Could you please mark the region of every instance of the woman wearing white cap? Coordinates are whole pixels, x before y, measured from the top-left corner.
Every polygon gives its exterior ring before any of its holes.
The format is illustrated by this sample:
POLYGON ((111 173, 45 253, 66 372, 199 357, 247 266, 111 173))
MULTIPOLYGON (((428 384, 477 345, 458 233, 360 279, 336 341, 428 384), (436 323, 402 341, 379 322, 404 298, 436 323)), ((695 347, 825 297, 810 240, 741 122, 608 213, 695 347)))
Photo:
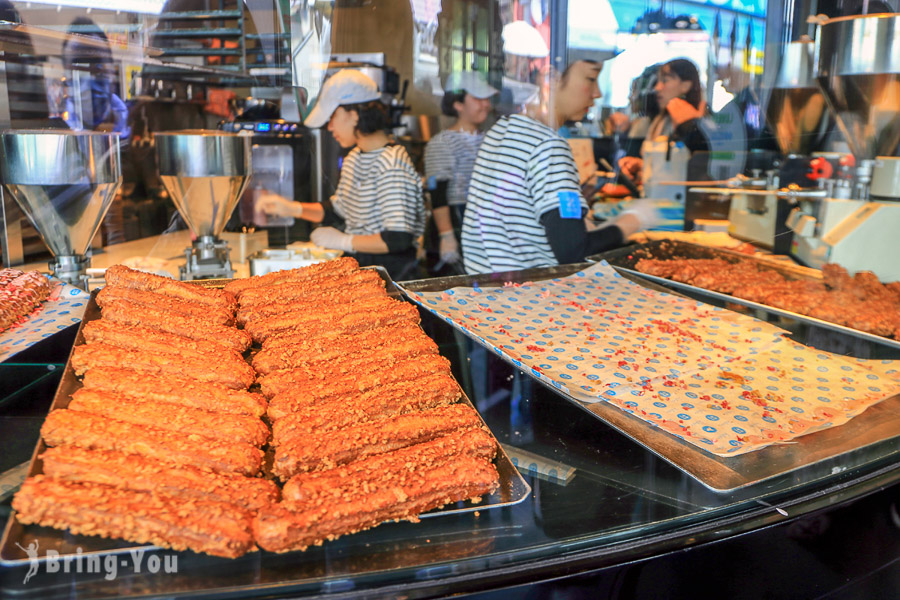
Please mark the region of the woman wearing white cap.
POLYGON ((306 127, 315 128, 325 126, 343 148, 353 148, 344 160, 335 195, 319 204, 292 202, 276 194, 268 194, 262 197, 259 205, 265 213, 300 218, 324 225, 313 230, 311 240, 317 245, 354 254, 361 266, 382 265, 394 279, 414 277, 417 264, 415 242, 424 230, 424 209, 421 180, 404 148, 393 144, 387 132, 390 125, 390 116, 374 81, 359 71, 346 68, 331 76, 323 86, 316 105, 305 120, 306 127), (343 232, 333 226, 341 223, 345 224, 343 232))
POLYGON ((439 271, 442 265, 460 262, 459 240, 469 183, 477 152, 484 135, 479 128, 486 120, 490 109, 490 98, 499 91, 486 83, 477 71, 454 72, 447 80, 441 106, 442 114, 456 119, 453 124, 433 137, 425 147, 425 165, 426 187, 430 195, 433 217, 439 240, 438 247, 440 258, 434 271, 439 271))
POLYGON ((614 221, 601 228, 588 231, 584 220, 588 207, 583 195, 571 147, 556 131, 566 121, 582 120, 600 94, 597 81, 601 65, 593 61, 576 60, 552 83, 552 102, 540 120, 524 115, 512 115, 502 118, 486 133, 476 159, 470 184, 462 233, 464 266, 467 273, 488 273, 558 265, 582 261, 586 256, 622 245, 630 234, 654 224, 657 218, 653 205, 646 200, 637 201, 614 221))

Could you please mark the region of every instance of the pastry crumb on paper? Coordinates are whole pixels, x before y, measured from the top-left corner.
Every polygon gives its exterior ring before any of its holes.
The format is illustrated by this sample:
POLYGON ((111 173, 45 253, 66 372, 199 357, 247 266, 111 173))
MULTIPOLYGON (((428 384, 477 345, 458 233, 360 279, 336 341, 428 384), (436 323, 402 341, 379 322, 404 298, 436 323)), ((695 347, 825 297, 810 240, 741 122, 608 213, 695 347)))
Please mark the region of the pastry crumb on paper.
POLYGON ((784 329, 755 318, 666 293, 649 290, 622 277, 604 262, 565 278, 487 289, 459 288, 435 293, 408 293, 416 301, 501 354, 518 367, 530 372, 581 403, 606 401, 690 443, 719 456, 735 456, 843 423, 875 404, 900 392, 900 361, 866 361, 843 357, 800 345, 786 338, 784 329))

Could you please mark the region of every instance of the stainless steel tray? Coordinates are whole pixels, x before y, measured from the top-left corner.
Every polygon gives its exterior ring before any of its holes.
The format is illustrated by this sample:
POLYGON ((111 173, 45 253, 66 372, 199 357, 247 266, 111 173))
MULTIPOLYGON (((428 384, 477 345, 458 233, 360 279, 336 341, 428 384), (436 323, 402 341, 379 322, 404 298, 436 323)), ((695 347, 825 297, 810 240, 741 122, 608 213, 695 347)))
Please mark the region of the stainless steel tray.
MULTIPOLYGON (((131 543, 121 540, 71 534, 67 531, 33 525, 23 525, 16 520, 14 511, 8 520, 0 542, 0 567, 22 567, 33 563, 23 549, 33 542, 38 542, 39 562, 47 561, 47 550, 57 551, 59 561, 64 561, 67 557, 124 554, 135 551, 151 551, 162 550, 156 546, 131 543)), ((498 454, 495 462, 500 478, 500 488, 494 493, 484 497, 479 504, 467 501, 420 515, 421 519, 512 506, 523 501, 531 494, 531 489, 498 442, 498 454)), ((71 352, 50 410, 66 408, 70 401, 71 395, 82 386, 71 367, 71 352)), ((100 310, 95 300, 97 290, 92 293, 72 348, 84 343, 83 329, 86 323, 101 318, 100 310)), ((30 476, 42 473, 42 463, 39 455, 46 450, 45 444, 39 439, 26 475, 30 476)), ((392 297, 400 299, 402 295, 383 268, 374 267, 385 280, 388 292, 392 297)), ((205 287, 223 287, 229 280, 218 279, 194 282, 205 287)), ((462 389, 462 401, 475 409, 462 389)))
POLYGON ((641 245, 625 247, 588 257, 590 262, 599 262, 603 260, 620 271, 624 271, 657 283, 704 297, 741 305, 775 315, 792 319, 817 327, 900 350, 900 341, 823 320, 684 283, 644 273, 637 270, 634 265, 641 259, 706 258, 719 258, 735 264, 739 262, 752 262, 761 268, 777 272, 789 280, 822 278, 820 271, 788 263, 783 264, 773 261, 761 260, 745 254, 725 249, 714 248, 673 240, 656 240, 641 245))
MULTIPOLYGON (((773 480, 780 478, 787 484, 816 480, 888 458, 895 461, 900 452, 900 396, 895 396, 872 407, 843 425, 800 437, 787 444, 769 446, 753 452, 733 457, 719 457, 681 440, 605 402, 586 403, 569 396, 535 376, 530 369, 520 368, 523 372, 593 416, 601 420, 715 492, 731 492, 764 482, 774 485, 773 480)), ((401 288, 413 292, 439 292, 455 287, 500 287, 506 283, 520 283, 564 277, 586 268, 588 263, 484 275, 451 277, 404 282, 400 283, 401 288)), ((624 276, 645 287, 670 293, 668 289, 625 272, 624 276)), ((451 324, 480 344, 485 345, 455 323, 451 324)), ((516 368, 506 354, 500 356, 516 368)))

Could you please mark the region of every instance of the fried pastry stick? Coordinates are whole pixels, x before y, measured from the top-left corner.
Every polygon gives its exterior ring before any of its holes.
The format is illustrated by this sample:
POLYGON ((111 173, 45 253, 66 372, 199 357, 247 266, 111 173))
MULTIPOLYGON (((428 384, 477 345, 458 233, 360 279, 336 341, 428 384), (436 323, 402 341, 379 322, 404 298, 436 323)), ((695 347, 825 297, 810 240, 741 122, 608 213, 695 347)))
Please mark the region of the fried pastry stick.
POLYGON ((349 334, 342 331, 330 330, 322 331, 314 335, 286 332, 268 337, 262 345, 262 350, 272 350, 278 348, 291 347, 296 351, 304 351, 314 353, 322 352, 328 349, 352 347, 373 347, 377 345, 382 345, 385 340, 405 338, 416 335, 421 336, 425 334, 415 322, 402 321, 349 334))
POLYGON ((198 340, 160 331, 146 327, 116 323, 103 318, 86 323, 82 331, 86 343, 103 343, 131 350, 141 350, 153 353, 170 353, 175 352, 188 356, 203 357, 245 362, 241 354, 231 347, 219 344, 214 341, 198 340))
POLYGON ((313 335, 320 332, 334 329, 351 333, 405 320, 418 323, 419 319, 418 311, 414 306, 405 302, 386 298, 378 298, 346 305, 328 307, 324 310, 312 312, 303 311, 287 313, 260 319, 247 323, 245 331, 250 334, 255 342, 262 342, 268 337, 283 331, 291 331, 313 335))
POLYGON ((234 390, 219 384, 199 382, 186 377, 173 375, 156 375, 131 369, 111 367, 90 368, 84 375, 83 382, 84 388, 120 393, 136 398, 196 408, 221 413, 260 416, 265 414, 267 403, 262 395, 241 390, 234 390))
POLYGON ((342 257, 296 269, 282 270, 248 278, 235 280, 227 284, 224 289, 238 298, 246 291, 288 282, 304 282, 322 276, 348 274, 360 268, 354 257, 342 257))
POLYGON ((271 420, 278 420, 298 411, 308 409, 325 402, 339 401, 348 402, 354 397, 376 388, 401 384, 433 375, 451 376, 450 364, 447 359, 437 354, 428 354, 394 364, 389 368, 350 374, 334 379, 302 380, 298 378, 286 389, 273 397, 269 404, 267 414, 271 420))
POLYGON ((339 430, 296 436, 290 442, 277 446, 272 470, 275 475, 284 481, 301 472, 329 469, 376 454, 388 452, 441 437, 457 430, 481 426, 481 419, 473 409, 461 403, 410 414, 401 415, 339 430))
POLYGON ((296 475, 286 482, 282 491, 283 498, 286 503, 310 505, 322 505, 336 499, 370 489, 387 488, 396 485, 398 475, 406 471, 432 471, 435 466, 455 456, 470 456, 492 461, 496 453, 497 445, 492 435, 480 428, 472 428, 451 433, 433 440, 353 462, 333 469, 296 475))
POLYGON ((264 347, 253 357, 252 366, 257 373, 263 375, 279 370, 289 369, 313 363, 321 363, 334 360, 344 360, 364 354, 373 355, 392 347, 411 346, 424 347, 431 344, 436 354, 438 346, 414 323, 406 322, 395 326, 391 333, 385 334, 384 328, 371 329, 335 338, 328 338, 317 344, 318 337, 311 338, 308 342, 289 346, 264 347))
POLYGON ((362 286, 376 285, 384 288, 384 281, 376 270, 363 269, 345 273, 332 274, 328 273, 300 282, 288 282, 248 289, 241 293, 239 302, 241 307, 253 310, 269 304, 276 298, 282 302, 308 301, 323 293, 362 286))
POLYGON ((459 400, 461 394, 456 380, 445 374, 433 374, 418 379, 375 387, 363 392, 329 399, 302 408, 272 423, 274 445, 288 443, 299 435, 345 428, 383 418, 410 413, 451 404, 459 400))
POLYGON ((107 285, 99 291, 96 297, 96 302, 101 308, 107 304, 122 300, 148 307, 223 326, 233 326, 235 322, 235 316, 234 312, 222 307, 176 298, 162 294, 133 289, 125 287, 107 285))
POLYGON ((335 388, 351 379, 364 383, 375 377, 383 376, 387 380, 392 378, 389 371, 420 357, 437 354, 436 344, 425 336, 421 340, 399 345, 389 346, 381 350, 376 354, 369 352, 346 356, 342 359, 313 362, 292 369, 275 371, 263 376, 258 379, 262 393, 271 398, 277 394, 298 386, 306 386, 316 383, 320 384, 330 382, 334 384, 335 388))
POLYGON ((229 443, 198 435, 176 435, 166 429, 117 421, 98 415, 70 410, 54 410, 49 413, 41 429, 42 438, 48 446, 73 445, 81 448, 114 451, 161 460, 177 465, 188 465, 219 473, 237 473, 249 476, 257 475, 261 467, 263 455, 260 449, 249 444, 229 443))
POLYGON ((81 388, 73 394, 68 408, 138 425, 147 425, 173 431, 180 435, 199 435, 216 439, 225 442, 239 442, 261 447, 269 440, 269 428, 257 417, 210 412, 205 410, 175 405, 159 404, 152 401, 137 399, 117 393, 81 388))
POLYGON ((108 285, 120 286, 148 292, 153 292, 180 299, 223 308, 234 314, 237 307, 236 300, 232 294, 224 290, 209 288, 131 269, 123 265, 115 265, 108 268, 105 273, 105 280, 108 285))
POLYGON ((274 482, 260 478, 233 474, 214 473, 187 465, 176 466, 157 459, 111 451, 82 449, 74 446, 59 446, 48 449, 40 456, 44 475, 61 481, 99 484, 143 492, 162 493, 177 497, 230 503, 252 511, 261 509, 279 500, 279 491, 274 482))
POLYGON ((254 373, 251 366, 242 361, 213 361, 206 357, 192 357, 176 354, 152 354, 148 352, 128 350, 101 343, 78 345, 72 352, 71 363, 77 375, 81 375, 89 369, 100 367, 124 367, 160 375, 180 375, 200 381, 222 384, 233 389, 246 389, 254 382, 254 373))
POLYGON ((248 306, 242 306, 238 310, 236 318, 238 324, 244 326, 249 322, 290 312, 314 312, 323 310, 327 307, 347 305, 351 303, 365 301, 375 298, 388 298, 382 279, 377 282, 368 283, 352 286, 345 286, 321 291, 313 296, 299 300, 287 300, 279 298, 279 302, 248 306))
POLYGON ((103 318, 121 324, 147 327, 160 331, 198 340, 211 341, 228 346, 243 354, 250 346, 252 341, 248 333, 233 327, 228 327, 200 322, 194 319, 123 300, 107 303, 101 310, 103 318))
POLYGON ((300 550, 346 534, 368 529, 386 521, 404 519, 416 521, 421 513, 457 501, 479 498, 496 490, 499 484, 499 477, 495 467, 488 461, 468 456, 460 456, 422 472, 401 472, 392 486, 378 488, 336 499, 332 499, 324 506, 307 507, 281 503, 259 512, 253 520, 253 532, 258 545, 267 551, 278 552, 300 550))
POLYGON ((91 535, 106 538, 121 538, 132 542, 147 543, 176 550, 189 550, 227 558, 235 558, 255 548, 251 527, 251 512, 232 504, 143 492, 89 483, 72 483, 37 475, 26 480, 13 500, 16 517, 21 523, 65 529, 74 534, 91 535))

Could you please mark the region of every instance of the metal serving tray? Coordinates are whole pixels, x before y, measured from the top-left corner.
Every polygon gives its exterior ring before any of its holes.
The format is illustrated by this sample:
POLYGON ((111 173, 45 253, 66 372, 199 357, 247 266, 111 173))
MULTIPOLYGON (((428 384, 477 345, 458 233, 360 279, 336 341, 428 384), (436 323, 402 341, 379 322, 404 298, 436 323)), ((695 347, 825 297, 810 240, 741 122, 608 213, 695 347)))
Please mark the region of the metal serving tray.
MULTIPOLYGON (((900 396, 895 396, 871 407, 845 424, 794 439, 789 443, 765 447, 756 451, 732 457, 721 457, 711 454, 619 409, 608 402, 585 403, 565 394, 536 377, 530 369, 519 369, 546 387, 607 424, 716 493, 732 492, 765 482, 773 488, 781 484, 788 486, 820 479, 886 459, 895 461, 900 452, 900 396)), ((413 292, 437 292, 456 287, 501 287, 505 284, 547 280, 571 275, 589 266, 585 263, 472 276, 459 276, 404 282, 400 284, 403 289, 413 292)), ((668 289, 642 279, 626 270, 623 276, 650 289, 671 293, 668 289)), ((515 368, 506 354, 499 356, 515 368)), ((467 331, 452 323, 454 327, 468 335, 467 331)), ((475 342, 484 345, 480 340, 470 335, 475 342)))
POLYGON ((703 297, 741 305, 781 317, 787 318, 869 342, 900 350, 900 341, 823 320, 684 283, 640 272, 634 266, 642 258, 663 260, 676 258, 697 259, 719 258, 731 263, 750 262, 761 268, 776 272, 790 280, 806 279, 810 280, 823 279, 820 271, 789 263, 760 259, 731 250, 715 248, 675 240, 656 240, 643 244, 625 247, 588 257, 591 262, 605 261, 621 272, 627 272, 657 283, 703 297))
MULTIPOLYGON (((127 554, 131 552, 162 550, 157 546, 132 543, 119 539, 105 539, 93 536, 73 535, 67 531, 33 525, 24 525, 18 522, 13 511, 7 522, 0 544, 0 567, 19 567, 34 564, 23 549, 33 542, 38 542, 39 562, 47 561, 47 551, 57 551, 60 562, 69 557, 82 556, 127 554)), ((480 503, 465 501, 420 515, 422 519, 462 513, 480 511, 514 505, 523 501, 531 494, 531 489, 498 442, 498 452, 495 462, 500 478, 500 488, 492 494, 483 497, 480 503)), ((53 400, 50 410, 66 408, 73 393, 81 388, 81 383, 76 376, 72 367, 70 353, 61 381, 53 400)), ((83 329, 86 323, 101 318, 100 310, 95 300, 97 289, 92 294, 74 342, 73 348, 84 343, 83 329)), ((42 473, 42 462, 39 457, 47 448, 40 439, 33 454, 27 476, 31 476, 42 473)), ((389 295, 398 299, 404 298, 385 270, 375 267, 385 281, 389 295)), ((222 287, 231 280, 225 279, 195 281, 204 287, 222 287)), ((461 388, 462 402, 474 407, 461 388)))

